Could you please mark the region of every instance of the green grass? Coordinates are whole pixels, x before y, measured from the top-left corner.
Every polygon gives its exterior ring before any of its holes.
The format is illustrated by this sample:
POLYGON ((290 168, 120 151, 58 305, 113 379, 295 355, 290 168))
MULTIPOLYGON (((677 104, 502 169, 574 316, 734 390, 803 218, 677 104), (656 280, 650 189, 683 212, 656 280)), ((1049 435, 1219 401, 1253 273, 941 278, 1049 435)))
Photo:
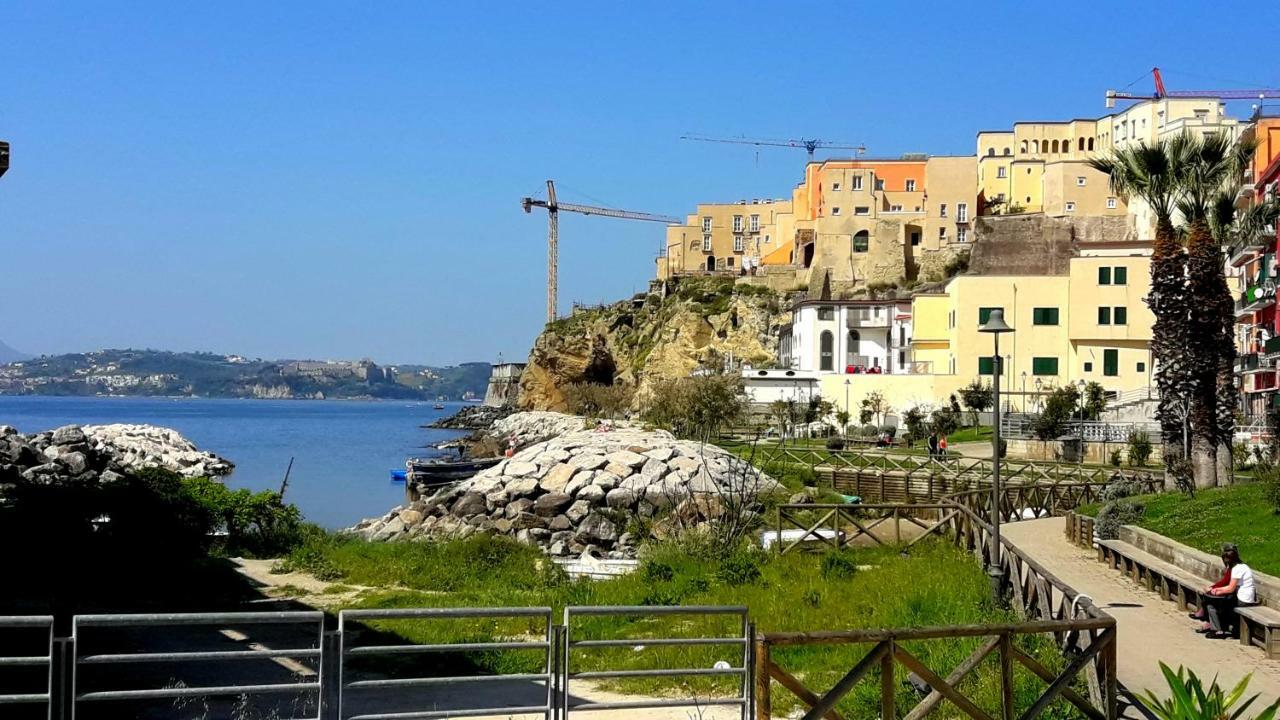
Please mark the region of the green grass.
MULTIPOLYGON (((296 569, 319 568, 350 583, 388 587, 355 600, 355 607, 382 608, 466 606, 551 606, 557 623, 566 605, 746 605, 761 632, 893 628, 1001 622, 1014 618, 989 603, 986 577, 972 558, 943 541, 921 543, 908 558, 885 548, 780 556, 744 549, 721 560, 696 546, 667 543, 647 547, 638 572, 605 581, 572 580, 536 550, 502 539, 482 536, 444 543, 370 543, 354 539, 314 539, 289 562, 296 569)), ((573 669, 706 668, 721 660, 740 665, 741 647, 643 647, 645 638, 706 635, 730 637, 740 631, 729 618, 678 616, 659 618, 590 617, 574 621, 574 639, 635 638, 635 647, 578 649, 572 655, 573 669)), ((473 620, 387 621, 372 624, 371 630, 416 642, 482 641, 497 638, 528 638, 539 631, 538 621, 473 620)), ((822 693, 869 651, 870 646, 827 645, 777 648, 774 660, 822 693)), ((424 659, 396 660, 393 666, 416 673, 457 672, 460 664, 491 672, 537 672, 542 658, 536 653, 511 651, 437 656, 434 665, 423 665, 424 659)), ((944 675, 978 646, 976 638, 907 643, 908 650, 944 675)), ((998 713, 998 665, 990 659, 966 686, 991 713, 998 713)), ((879 701, 879 682, 869 678, 840 706, 847 717, 873 717, 879 701)), ((734 694, 731 679, 699 675, 684 680, 683 689, 704 698, 734 694)), ((608 684, 611 689, 646 693, 673 693, 672 679, 626 679, 608 684)), ((1019 645, 1054 667, 1062 665, 1050 642, 1033 636, 1019 645)), ((1028 677, 1019 677, 1019 706, 1028 707, 1043 684, 1028 677)), ((798 704, 781 688, 776 693, 775 712, 793 710, 798 704)), ((917 701, 903 688, 898 701, 905 708, 917 701)))
POLYGON ((1264 496, 1264 486, 1260 483, 1246 483, 1231 486, 1197 491, 1193 498, 1181 493, 1168 493, 1137 498, 1147 506, 1140 526, 1202 551, 1217 555, 1226 541, 1238 544, 1242 559, 1255 569, 1273 575, 1280 575, 1280 519, 1264 496))

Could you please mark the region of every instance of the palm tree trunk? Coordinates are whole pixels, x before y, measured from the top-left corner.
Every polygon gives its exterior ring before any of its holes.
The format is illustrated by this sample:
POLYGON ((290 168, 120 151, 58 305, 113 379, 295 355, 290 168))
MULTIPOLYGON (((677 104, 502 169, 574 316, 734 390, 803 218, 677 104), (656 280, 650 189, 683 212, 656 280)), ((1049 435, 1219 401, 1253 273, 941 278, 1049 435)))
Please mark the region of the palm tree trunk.
POLYGON ((1224 357, 1224 312, 1230 317, 1230 310, 1223 307, 1224 296, 1228 302, 1230 295, 1225 286, 1221 249, 1204 220, 1196 219, 1190 225, 1187 244, 1188 264, 1188 291, 1190 306, 1196 310, 1189 315, 1189 342, 1185 349, 1189 361, 1188 376, 1192 383, 1191 398, 1193 469, 1197 488, 1215 487, 1218 483, 1218 449, 1224 439, 1219 423, 1219 377, 1224 357))
MULTIPOLYGON (((1187 298, 1186 257, 1169 219, 1161 218, 1157 224, 1151 267, 1151 290, 1146 301, 1154 316, 1151 347, 1155 365, 1155 380, 1159 394, 1158 417, 1161 425, 1162 455, 1167 461, 1183 457, 1182 437, 1183 423, 1179 410, 1187 393, 1185 351, 1189 317, 1187 298)), ((1166 472, 1166 489, 1174 489, 1174 479, 1166 472)))

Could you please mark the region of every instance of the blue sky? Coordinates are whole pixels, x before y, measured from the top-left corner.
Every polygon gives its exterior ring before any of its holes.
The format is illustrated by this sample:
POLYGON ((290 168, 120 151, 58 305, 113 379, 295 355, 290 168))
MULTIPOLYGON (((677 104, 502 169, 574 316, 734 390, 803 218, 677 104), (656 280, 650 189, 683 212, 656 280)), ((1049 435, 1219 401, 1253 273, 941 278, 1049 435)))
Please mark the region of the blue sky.
MULTIPOLYGON (((872 155, 972 153, 977 129, 1007 127, 1013 120, 1102 115, 1104 90, 1129 84, 1160 64, 1171 89, 1280 85, 1280 61, 1262 51, 1280 27, 1255 4, 1161 3, 956 3, 642 3, 83 3, 11 2, 0 5, 0 137, 13 143, 13 168, 0 182, 0 339, 29 352, 63 352, 125 346, 241 353, 261 357, 373 358, 382 362, 446 363, 523 356, 544 321, 545 216, 522 214, 517 201, 555 177, 564 199, 682 216, 698 202, 787 195, 803 170, 804 152, 680 141, 682 132, 770 137, 809 136, 866 144, 872 155)), ((561 221, 561 302, 615 300, 645 288, 662 238, 662 226, 565 215, 561 221)))

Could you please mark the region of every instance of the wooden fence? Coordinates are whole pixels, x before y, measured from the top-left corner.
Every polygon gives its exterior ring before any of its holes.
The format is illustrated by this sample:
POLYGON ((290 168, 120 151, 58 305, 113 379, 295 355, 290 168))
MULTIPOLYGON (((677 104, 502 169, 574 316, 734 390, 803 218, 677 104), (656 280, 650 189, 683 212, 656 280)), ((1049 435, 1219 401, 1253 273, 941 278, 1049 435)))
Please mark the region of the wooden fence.
POLYGON ((1073 544, 1088 548, 1093 548, 1095 518, 1073 512, 1068 512, 1065 516, 1065 533, 1067 540, 1073 544))
MULTIPOLYGON (((807 633, 765 633, 756 637, 756 712, 758 720, 772 717, 773 680, 808 706, 804 719, 844 720, 835 709, 841 699, 879 669, 881 718, 897 718, 896 681, 898 666, 927 682, 930 692, 901 717, 917 720, 931 713, 945 698, 967 717, 988 720, 993 717, 958 686, 993 654, 999 662, 1001 707, 998 716, 1006 720, 1038 717, 1060 697, 1086 717, 1102 720, 1116 719, 1117 688, 1115 620, 1016 548, 1007 538, 1001 538, 1000 566, 1012 606, 1024 620, 1016 623, 889 630, 865 630, 807 633), (799 645, 857 645, 869 648, 865 656, 825 693, 820 695, 775 660, 773 648, 799 645), (982 639, 976 650, 944 677, 902 646, 906 642, 927 641, 946 642, 975 637, 982 639), (1050 636, 1063 655, 1063 667, 1055 672, 1015 645, 1016 639, 1033 635, 1050 636), (1020 711, 1015 705, 1015 663, 1043 681, 1046 686, 1032 705, 1020 711)), ((921 510, 938 514, 930 532, 945 533, 986 565, 994 542, 989 492, 974 490, 923 506, 871 506, 883 518, 917 517, 921 510)), ((1048 487, 1009 488, 997 512, 1006 519, 1023 519, 1026 508, 1057 515, 1095 492, 1079 486, 1094 483, 1058 483, 1048 487)), ((823 522, 858 517, 831 506, 784 506, 789 514, 802 508, 823 513, 823 522)), ((861 535, 871 530, 857 525, 861 535)), ((779 511, 779 530, 785 515, 779 511)))
POLYGON ((905 521, 922 531, 907 543, 904 549, 909 548, 925 538, 946 529, 947 525, 959 510, 951 503, 924 503, 911 505, 889 504, 779 504, 776 513, 776 546, 780 554, 785 554, 809 544, 821 548, 838 550, 851 546, 860 538, 865 537, 882 546, 889 544, 881 535, 892 534, 893 545, 903 545, 902 527, 905 521), (804 531, 799 537, 783 540, 784 532, 793 529, 804 531), (888 533, 874 533, 875 528, 889 522, 888 533))

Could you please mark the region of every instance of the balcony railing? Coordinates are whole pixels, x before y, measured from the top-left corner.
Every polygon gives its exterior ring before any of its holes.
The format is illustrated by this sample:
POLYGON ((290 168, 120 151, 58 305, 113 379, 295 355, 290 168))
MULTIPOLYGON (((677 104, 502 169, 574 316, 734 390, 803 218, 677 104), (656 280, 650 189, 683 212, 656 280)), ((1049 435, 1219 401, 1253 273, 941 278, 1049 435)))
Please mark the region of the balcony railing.
POLYGON ((878 312, 867 310, 850 310, 846 316, 846 326, 849 328, 884 328, 889 326, 890 322, 889 312, 882 310, 878 312))
POLYGON ((1232 267, 1240 267, 1267 250, 1267 246, 1261 237, 1243 241, 1231 248, 1229 255, 1229 260, 1232 267))
POLYGON ((1263 346, 1262 356, 1264 360, 1274 359, 1280 356, 1280 335, 1266 340, 1263 346))
POLYGON ((1260 367, 1260 357, 1258 353, 1249 353, 1238 356, 1235 365, 1236 372, 1245 373, 1258 370, 1260 367))

